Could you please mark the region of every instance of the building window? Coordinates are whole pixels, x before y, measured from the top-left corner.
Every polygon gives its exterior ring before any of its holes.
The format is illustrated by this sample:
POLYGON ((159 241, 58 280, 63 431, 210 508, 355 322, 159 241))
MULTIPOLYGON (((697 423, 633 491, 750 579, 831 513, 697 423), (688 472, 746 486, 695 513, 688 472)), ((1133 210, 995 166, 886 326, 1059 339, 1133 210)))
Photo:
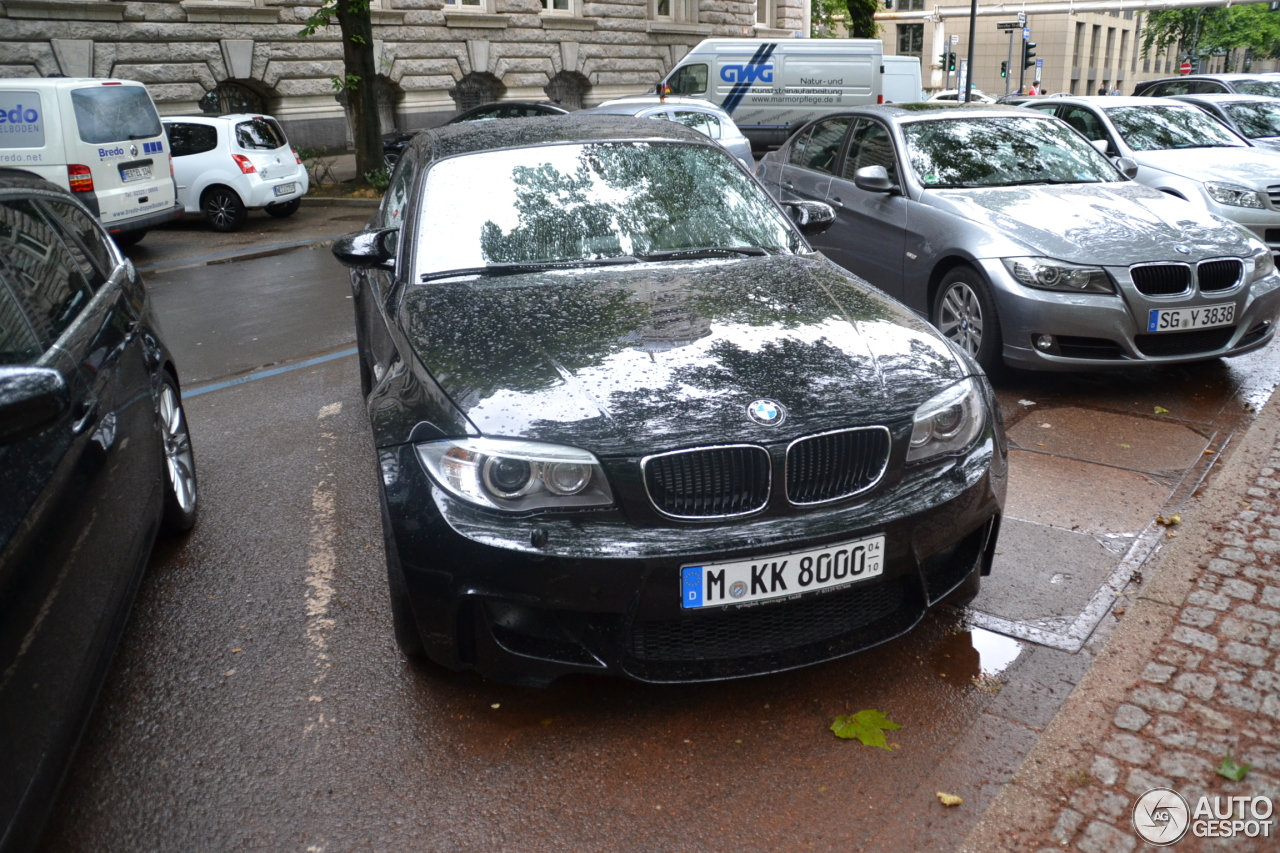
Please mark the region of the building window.
POLYGON ((923 51, 923 24, 899 24, 897 28, 897 55, 921 58, 923 51))
MULTIPOLYGON (((1108 28, 1105 46, 1105 50, 1103 64, 1104 69, 1109 69, 1112 64, 1112 59, 1115 42, 1116 28, 1108 28)), ((1104 73, 1104 78, 1107 76, 1104 73)))
POLYGON ((444 11, 488 12, 488 0, 444 0, 444 11))
POLYGON ((698 0, 652 0, 651 13, 655 19, 679 23, 698 23, 698 0))
POLYGON ((571 0, 541 0, 542 10, 544 14, 562 14, 564 15, 573 14, 573 10, 571 0))
POLYGON ((1072 65, 1078 68, 1081 64, 1081 51, 1084 40, 1085 23, 1077 23, 1076 28, 1072 65))
MULTIPOLYGON (((1129 30, 1122 30, 1120 37, 1120 47, 1116 65, 1118 70, 1123 70, 1125 62, 1125 58, 1128 45, 1129 30)), ((1119 74, 1116 78, 1119 79, 1119 74)))
MULTIPOLYGON (((774 24, 774 4, 773 0, 757 0, 757 24, 766 27, 772 27, 774 24)), ((663 1, 659 0, 660 4, 663 1)))
POLYGON ((925 11, 925 0, 901 0, 898 7, 900 11, 925 11))
MULTIPOLYGON (((1102 26, 1094 26, 1092 30, 1089 57, 1089 69, 1096 69, 1099 52, 1102 26)), ((1090 93, 1092 93, 1092 89, 1089 89, 1090 93)))

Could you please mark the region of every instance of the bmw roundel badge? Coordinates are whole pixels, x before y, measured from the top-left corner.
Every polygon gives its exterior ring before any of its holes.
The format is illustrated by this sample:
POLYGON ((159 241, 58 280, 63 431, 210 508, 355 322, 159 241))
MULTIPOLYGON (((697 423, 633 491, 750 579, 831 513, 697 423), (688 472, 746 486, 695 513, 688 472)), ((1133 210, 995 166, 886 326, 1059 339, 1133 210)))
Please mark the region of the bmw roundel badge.
POLYGON ((1182 254, 1190 254, 1190 250, 1188 247, 1181 245, 1175 245, 1174 248, 1176 251, 1182 254))
POLYGON ((761 399, 752 402, 747 407, 748 417, 754 422, 761 425, 771 427, 780 425, 785 420, 786 411, 782 405, 776 401, 765 399, 761 399))

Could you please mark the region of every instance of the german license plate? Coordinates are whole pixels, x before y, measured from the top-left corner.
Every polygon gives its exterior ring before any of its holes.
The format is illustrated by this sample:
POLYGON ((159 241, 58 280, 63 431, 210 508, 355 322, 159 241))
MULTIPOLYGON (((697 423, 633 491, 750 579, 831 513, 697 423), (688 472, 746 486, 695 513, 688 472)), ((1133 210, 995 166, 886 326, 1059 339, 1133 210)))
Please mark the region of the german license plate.
POLYGON ((1218 305, 1209 305, 1175 309, 1149 310, 1148 332, 1176 331, 1228 325, 1234 322, 1235 303, 1229 303, 1218 305))
POLYGON ((789 597, 811 591, 845 585, 882 575, 885 537, 878 535, 854 541, 816 549, 758 559, 682 567, 681 592, 683 609, 695 609, 789 597))
POLYGON ((151 178, 153 172, 150 165, 127 168, 121 168, 120 171, 122 181, 127 182, 151 178))
POLYGON ((294 192, 296 188, 296 183, 290 183, 277 186, 274 189, 275 196, 279 196, 288 194, 294 192))

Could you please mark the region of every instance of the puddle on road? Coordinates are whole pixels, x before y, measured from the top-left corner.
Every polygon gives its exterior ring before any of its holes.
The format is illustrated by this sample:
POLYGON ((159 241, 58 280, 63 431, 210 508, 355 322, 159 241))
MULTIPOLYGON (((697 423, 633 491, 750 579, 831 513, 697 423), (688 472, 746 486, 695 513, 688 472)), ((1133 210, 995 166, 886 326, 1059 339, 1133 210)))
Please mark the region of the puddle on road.
POLYGON ((933 662, 939 675, 957 684, 966 684, 981 677, 991 678, 999 674, 1015 661, 1022 651, 1023 644, 1009 637, 975 627, 965 629, 947 636, 934 650, 933 662))

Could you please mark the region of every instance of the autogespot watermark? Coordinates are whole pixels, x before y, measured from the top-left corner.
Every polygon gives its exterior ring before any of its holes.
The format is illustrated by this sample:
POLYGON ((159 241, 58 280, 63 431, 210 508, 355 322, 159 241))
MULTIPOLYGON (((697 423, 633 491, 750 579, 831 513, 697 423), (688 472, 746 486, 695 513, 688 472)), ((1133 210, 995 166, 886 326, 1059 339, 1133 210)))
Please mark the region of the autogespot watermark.
POLYGON ((1264 796, 1200 796, 1193 810, 1182 795, 1169 788, 1154 788, 1141 795, 1135 803, 1132 814, 1133 827, 1142 839, 1155 846, 1169 846, 1179 841, 1189 832, 1196 838, 1268 838, 1272 835, 1274 807, 1271 798, 1264 796))

